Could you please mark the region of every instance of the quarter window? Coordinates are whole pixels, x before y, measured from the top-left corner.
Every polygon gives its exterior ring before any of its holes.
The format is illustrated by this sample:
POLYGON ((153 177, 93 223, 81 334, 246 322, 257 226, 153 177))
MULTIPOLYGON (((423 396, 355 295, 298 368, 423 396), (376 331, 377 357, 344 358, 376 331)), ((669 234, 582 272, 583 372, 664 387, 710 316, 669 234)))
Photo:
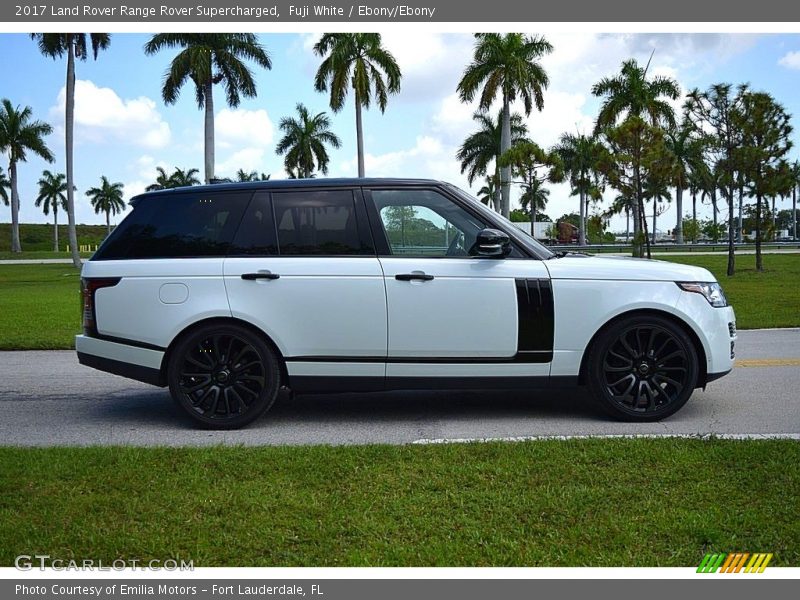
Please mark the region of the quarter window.
POLYGON ((156 195, 143 198, 128 217, 121 223, 93 258, 100 260, 150 258, 176 258, 226 256, 234 235, 252 193, 248 192, 230 193, 202 193, 182 192, 171 194, 156 195))

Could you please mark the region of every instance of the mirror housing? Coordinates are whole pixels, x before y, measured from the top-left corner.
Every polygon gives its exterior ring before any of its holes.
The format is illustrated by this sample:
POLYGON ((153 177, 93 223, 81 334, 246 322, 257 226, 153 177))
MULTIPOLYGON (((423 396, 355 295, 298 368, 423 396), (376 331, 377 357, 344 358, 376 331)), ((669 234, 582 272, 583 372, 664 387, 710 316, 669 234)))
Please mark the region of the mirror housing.
POLYGON ((497 229, 489 228, 485 228, 478 233, 474 248, 478 256, 502 258, 508 255, 511 250, 511 245, 509 236, 505 233, 497 229))

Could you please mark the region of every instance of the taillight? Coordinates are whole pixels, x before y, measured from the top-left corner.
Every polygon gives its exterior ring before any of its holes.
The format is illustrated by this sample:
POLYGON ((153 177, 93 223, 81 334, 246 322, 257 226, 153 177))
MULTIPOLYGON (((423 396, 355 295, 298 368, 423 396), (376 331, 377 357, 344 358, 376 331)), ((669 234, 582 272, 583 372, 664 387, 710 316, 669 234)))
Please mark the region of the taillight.
POLYGON ((97 290, 106 287, 112 287, 118 284, 121 278, 81 278, 82 300, 82 312, 83 330, 85 335, 92 336, 97 335, 96 313, 95 302, 95 294, 97 290))

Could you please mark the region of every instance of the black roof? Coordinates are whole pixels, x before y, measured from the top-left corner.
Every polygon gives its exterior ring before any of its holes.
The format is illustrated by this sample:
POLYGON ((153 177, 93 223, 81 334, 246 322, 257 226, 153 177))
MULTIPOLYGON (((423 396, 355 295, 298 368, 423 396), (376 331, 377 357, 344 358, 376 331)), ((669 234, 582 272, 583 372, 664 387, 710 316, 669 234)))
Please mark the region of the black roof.
POLYGON ((317 188, 338 187, 397 185, 441 185, 445 182, 436 180, 426 179, 394 178, 311 178, 309 179, 286 179, 246 182, 219 183, 166 189, 143 193, 133 198, 130 204, 134 204, 141 198, 176 192, 188 191, 197 192, 226 190, 231 191, 239 191, 269 189, 317 188))

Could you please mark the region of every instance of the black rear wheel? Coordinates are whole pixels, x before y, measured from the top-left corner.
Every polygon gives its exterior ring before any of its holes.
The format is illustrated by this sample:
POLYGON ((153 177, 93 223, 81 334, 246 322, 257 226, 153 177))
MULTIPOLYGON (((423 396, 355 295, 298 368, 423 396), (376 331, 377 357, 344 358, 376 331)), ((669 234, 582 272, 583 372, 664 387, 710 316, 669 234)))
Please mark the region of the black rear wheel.
POLYGON ((696 386, 699 370, 697 353, 691 340, 682 328, 665 318, 654 316, 635 316, 620 320, 603 331, 590 349, 587 365, 589 387, 605 409, 614 417, 628 421, 656 421, 675 413, 687 402, 696 386))
POLYGON ((232 429, 241 427, 253 421, 270 408, 275 401, 280 384, 280 371, 278 358, 269 346, 260 336, 241 326, 231 325, 212 325, 198 329, 179 341, 171 355, 168 368, 169 387, 173 398, 186 413, 202 426, 215 429, 232 429))

